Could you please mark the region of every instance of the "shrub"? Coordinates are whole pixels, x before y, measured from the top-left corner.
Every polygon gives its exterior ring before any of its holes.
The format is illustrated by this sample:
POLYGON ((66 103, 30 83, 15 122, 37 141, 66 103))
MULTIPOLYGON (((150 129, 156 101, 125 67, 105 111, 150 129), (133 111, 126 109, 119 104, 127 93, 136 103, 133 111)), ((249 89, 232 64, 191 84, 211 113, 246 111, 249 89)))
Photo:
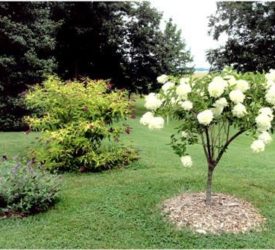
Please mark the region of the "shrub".
POLYGON ((134 150, 124 147, 119 141, 120 136, 124 131, 129 132, 129 128, 126 124, 122 125, 120 121, 126 119, 130 111, 130 105, 127 99, 126 93, 122 91, 110 91, 108 83, 104 81, 94 81, 86 78, 83 82, 62 82, 58 77, 49 77, 41 86, 37 85, 27 93, 25 98, 28 107, 34 110, 34 114, 26 119, 31 128, 43 132, 41 138, 41 146, 33 152, 38 161, 42 162, 46 168, 53 170, 74 170, 78 169, 99 170, 127 164, 136 158, 136 154, 134 150))
POLYGON ((47 210, 52 205, 56 202, 60 184, 59 178, 39 169, 38 167, 34 167, 31 162, 24 164, 13 161, 2 161, 0 164, 0 211, 3 213, 10 213, 31 214, 47 210))
POLYGON ((164 79, 162 88, 158 94, 150 93, 146 98, 145 107, 151 111, 143 115, 140 122, 152 129, 159 129, 163 127, 164 123, 164 119, 155 115, 159 114, 170 115, 182 121, 177 129, 177 133, 171 137, 171 143, 174 150, 181 158, 182 165, 189 168, 192 164, 192 160, 190 156, 187 152, 188 146, 197 143, 201 143, 207 160, 207 165, 208 171, 207 182, 206 203, 211 205, 211 192, 213 172, 217 166, 228 147, 237 137, 244 133, 252 135, 255 139, 251 146, 252 151, 256 153, 264 151, 265 147, 272 139, 270 133, 273 132, 272 128, 274 124, 275 86, 275 70, 271 70, 269 74, 251 73, 240 74, 227 67, 225 70, 219 73, 209 74, 200 78, 188 77, 182 78, 162 76, 158 79, 164 79))

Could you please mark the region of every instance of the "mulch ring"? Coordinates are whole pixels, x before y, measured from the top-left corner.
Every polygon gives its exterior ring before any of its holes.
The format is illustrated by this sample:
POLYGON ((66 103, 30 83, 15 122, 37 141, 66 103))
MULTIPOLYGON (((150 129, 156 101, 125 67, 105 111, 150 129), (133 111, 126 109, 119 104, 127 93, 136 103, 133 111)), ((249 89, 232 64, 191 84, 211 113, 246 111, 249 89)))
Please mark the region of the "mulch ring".
POLYGON ((252 230, 260 231, 266 219, 248 202, 229 195, 218 193, 212 194, 212 203, 210 207, 205 204, 205 193, 186 193, 166 200, 162 205, 163 212, 167 215, 169 221, 175 224, 176 228, 179 229, 186 227, 190 228, 194 232, 205 234, 235 233, 233 234, 248 232, 252 230))

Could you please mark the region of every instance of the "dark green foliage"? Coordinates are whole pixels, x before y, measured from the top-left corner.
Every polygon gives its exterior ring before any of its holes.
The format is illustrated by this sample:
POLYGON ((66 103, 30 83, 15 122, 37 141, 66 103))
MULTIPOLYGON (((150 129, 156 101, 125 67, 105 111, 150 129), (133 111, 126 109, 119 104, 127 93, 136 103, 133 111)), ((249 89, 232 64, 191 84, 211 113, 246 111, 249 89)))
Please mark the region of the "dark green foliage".
POLYGON ((191 70, 186 65, 191 59, 190 53, 186 51, 185 44, 182 40, 180 32, 171 20, 167 23, 164 33, 160 28, 160 23, 162 16, 157 10, 151 7, 149 2, 136 3, 132 2, 99 2, 91 3, 88 2, 84 3, 59 3, 54 5, 53 10, 53 17, 57 20, 62 20, 63 24, 59 30, 57 37, 56 57, 59 63, 58 74, 67 79, 74 77, 88 76, 94 79, 110 79, 115 86, 119 88, 125 88, 131 92, 147 93, 148 88, 156 88, 155 82, 157 76, 163 73, 176 74, 174 73, 182 74, 191 70))
POLYGON ((212 66, 212 69, 222 69, 224 66, 229 65, 240 71, 267 71, 272 68, 274 68, 275 60, 274 56, 275 52, 275 39, 274 35, 275 29, 275 2, 218 2, 216 14, 211 16, 209 20, 210 33, 217 41, 222 34, 226 34, 228 38, 225 45, 216 49, 209 50, 207 54, 208 60, 212 66))
POLYGON ((188 63, 192 62, 192 58, 189 51, 186 51, 186 46, 181 37, 181 31, 177 27, 172 21, 171 18, 167 23, 164 31, 161 45, 162 49, 160 49, 162 53, 159 56, 162 63, 163 71, 165 72, 169 72, 170 75, 177 76, 181 76, 185 74, 191 73, 193 71, 192 67, 187 67, 188 63))
POLYGON ((97 2, 93 3, 89 2, 84 2, 80 3, 53 3, 52 10, 54 21, 62 21, 62 25, 59 30, 56 38, 57 44, 55 54, 59 65, 57 73, 66 79, 77 78, 84 76, 89 76, 93 78, 99 78, 103 79, 114 78, 116 79, 121 71, 120 63, 122 57, 119 52, 119 47, 123 42, 123 22, 122 18, 126 15, 126 11, 131 5, 127 3, 111 3, 97 2))
POLYGON ((52 72, 56 65, 52 52, 55 45, 55 31, 58 24, 50 20, 50 8, 48 3, 8 3, 2 2, 0 5, 0 91, 0 130, 18 129, 22 128, 22 124, 19 118, 26 112, 19 98, 21 93, 26 90, 27 86, 41 81, 43 75, 52 72))
POLYGON ((30 162, 26 164, 10 161, 4 161, 0 163, 0 173, 1 177, 0 188, 0 213, 9 214, 17 213, 24 214, 31 214, 47 210, 56 201, 60 182, 58 178, 42 171, 36 166, 36 167, 30 162))
POLYGON ((23 3, 0 3, 0 130, 18 129, 22 128, 21 117, 26 112, 19 96, 31 85, 42 82, 44 76, 54 71, 64 79, 87 77, 94 79, 109 79, 116 88, 124 88, 131 92, 147 93, 149 89, 154 89, 159 87, 156 83, 156 77, 164 73, 171 74, 182 74, 191 69, 185 65, 191 61, 190 53, 186 50, 184 41, 182 41, 180 32, 170 19, 164 31, 159 28, 162 16, 157 10, 151 7, 149 2, 40 2, 36 3, 30 2, 23 3))
POLYGON ((124 46, 122 51, 125 60, 124 67, 124 77, 127 83, 127 89, 132 92, 146 93, 150 90, 154 90, 160 87, 156 83, 156 78, 163 73, 177 75, 181 75, 192 72, 192 68, 187 68, 187 63, 192 61, 189 51, 186 50, 184 42, 181 37, 181 32, 173 23, 171 19, 167 22, 164 32, 160 28, 160 24, 162 16, 157 10, 151 7, 149 2, 144 2, 134 5, 128 17, 130 19, 127 23, 127 27, 124 46))

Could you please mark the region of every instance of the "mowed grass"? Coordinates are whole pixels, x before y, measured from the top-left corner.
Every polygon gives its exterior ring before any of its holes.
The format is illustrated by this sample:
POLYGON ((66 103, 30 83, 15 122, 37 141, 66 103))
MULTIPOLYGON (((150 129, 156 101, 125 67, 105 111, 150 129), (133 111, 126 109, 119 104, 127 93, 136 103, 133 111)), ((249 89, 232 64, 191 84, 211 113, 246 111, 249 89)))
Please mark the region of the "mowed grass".
MULTIPOLYGON (((20 219, 11 218, 7 219, 0 219, 0 248, 7 248, 275 248, 275 143, 269 146, 264 153, 256 155, 251 153, 250 148, 251 139, 243 135, 231 145, 214 174, 214 191, 227 193, 249 201, 256 206, 267 219, 267 223, 264 231, 235 235, 227 234, 216 236, 195 234, 186 229, 178 231, 164 219, 159 208, 163 200, 183 192, 195 192, 205 190, 206 164, 202 150, 199 145, 193 146, 190 150, 195 166, 187 169, 182 167, 178 157, 174 154, 169 145, 169 137, 176 123, 171 122, 162 131, 150 131, 138 123, 139 116, 134 120, 129 120, 129 124, 133 127, 132 133, 124 138, 125 142, 133 145, 140 150, 140 160, 123 169, 119 169, 108 171, 102 173, 68 174, 63 175, 64 183, 62 189, 60 202, 54 207, 50 211, 26 218, 20 219)), ((35 138, 39 134, 32 133, 28 135, 21 133, 0 133, 1 154, 12 156, 19 155, 24 156, 29 149, 35 146, 35 138)), ((144 111, 140 100, 137 104, 137 112, 138 116, 144 111)))

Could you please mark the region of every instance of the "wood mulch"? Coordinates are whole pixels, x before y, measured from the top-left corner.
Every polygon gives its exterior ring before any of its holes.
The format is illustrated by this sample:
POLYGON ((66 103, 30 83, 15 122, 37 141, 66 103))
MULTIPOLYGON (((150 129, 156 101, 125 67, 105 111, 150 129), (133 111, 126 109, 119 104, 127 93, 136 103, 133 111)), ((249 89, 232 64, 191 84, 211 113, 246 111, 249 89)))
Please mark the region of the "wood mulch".
POLYGON ((248 202, 226 194, 216 193, 212 195, 212 203, 210 207, 205 204, 205 193, 185 193, 164 201, 162 208, 169 221, 175 224, 176 228, 179 229, 186 227, 197 233, 206 234, 234 233, 234 234, 247 232, 254 230, 258 231, 262 229, 266 219, 248 202))

